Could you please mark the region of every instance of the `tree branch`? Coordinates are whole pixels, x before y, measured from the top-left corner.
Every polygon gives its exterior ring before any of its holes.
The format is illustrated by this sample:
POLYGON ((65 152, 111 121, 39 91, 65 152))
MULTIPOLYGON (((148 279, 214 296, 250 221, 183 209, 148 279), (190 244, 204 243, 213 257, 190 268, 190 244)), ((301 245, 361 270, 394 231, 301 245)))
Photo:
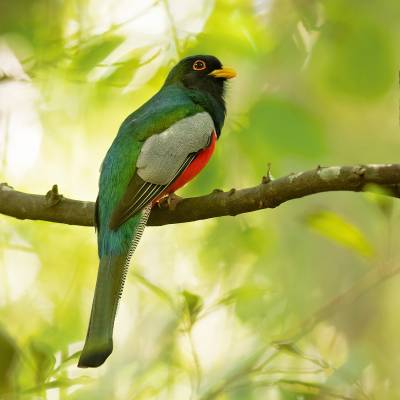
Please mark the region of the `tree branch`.
MULTIPOLYGON (((383 186, 389 196, 400 198, 400 164, 369 164, 369 165, 318 167, 316 169, 289 175, 275 180, 264 177, 260 185, 239 190, 232 189, 227 192, 216 190, 208 195, 184 199, 178 203, 174 209, 159 208, 155 207, 152 211, 148 225, 155 226, 193 221, 223 216, 235 215, 267 208, 274 208, 287 201, 318 193, 330 191, 359 191, 368 190, 367 184, 374 184, 383 186)), ((0 186, 0 213, 6 215, 20 219, 42 220, 74 225, 93 226, 94 202, 68 199, 59 194, 56 184, 45 196, 18 192, 3 182, 0 186)))

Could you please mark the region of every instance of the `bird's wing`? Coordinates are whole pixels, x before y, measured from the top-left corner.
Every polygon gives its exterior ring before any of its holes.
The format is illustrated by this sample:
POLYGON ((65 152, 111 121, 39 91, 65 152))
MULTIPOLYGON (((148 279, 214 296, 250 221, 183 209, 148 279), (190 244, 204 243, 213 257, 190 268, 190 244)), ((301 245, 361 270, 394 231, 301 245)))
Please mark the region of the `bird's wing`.
POLYGON ((154 200, 173 183, 190 164, 199 152, 210 144, 213 131, 215 130, 213 120, 207 112, 201 112, 194 115, 181 119, 162 132, 151 136, 144 142, 137 159, 135 172, 119 202, 112 212, 109 224, 110 229, 115 230, 132 216, 154 200))

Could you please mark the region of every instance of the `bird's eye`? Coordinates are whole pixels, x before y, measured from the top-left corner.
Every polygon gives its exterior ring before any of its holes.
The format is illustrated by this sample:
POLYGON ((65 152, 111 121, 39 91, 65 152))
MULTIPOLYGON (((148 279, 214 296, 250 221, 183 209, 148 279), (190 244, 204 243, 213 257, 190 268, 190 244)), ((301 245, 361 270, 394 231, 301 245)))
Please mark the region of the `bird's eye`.
POLYGON ((207 69, 206 68, 206 63, 202 60, 198 60, 193 63, 193 70, 199 71, 207 69))

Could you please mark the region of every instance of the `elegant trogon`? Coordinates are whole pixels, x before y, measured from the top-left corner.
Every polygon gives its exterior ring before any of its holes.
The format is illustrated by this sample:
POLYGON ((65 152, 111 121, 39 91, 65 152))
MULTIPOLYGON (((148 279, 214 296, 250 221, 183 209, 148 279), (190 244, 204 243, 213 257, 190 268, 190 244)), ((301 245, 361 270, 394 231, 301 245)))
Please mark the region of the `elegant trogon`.
POLYGON ((122 292, 130 258, 139 241, 154 203, 181 187, 197 175, 207 163, 213 152, 224 122, 226 111, 224 99, 225 82, 236 75, 233 69, 224 67, 216 57, 205 55, 198 55, 185 58, 172 68, 159 92, 138 109, 127 117, 120 128, 102 163, 95 217, 98 239, 99 268, 87 335, 84 347, 78 363, 78 367, 96 367, 101 365, 111 353, 113 348, 113 329, 118 303, 122 292))

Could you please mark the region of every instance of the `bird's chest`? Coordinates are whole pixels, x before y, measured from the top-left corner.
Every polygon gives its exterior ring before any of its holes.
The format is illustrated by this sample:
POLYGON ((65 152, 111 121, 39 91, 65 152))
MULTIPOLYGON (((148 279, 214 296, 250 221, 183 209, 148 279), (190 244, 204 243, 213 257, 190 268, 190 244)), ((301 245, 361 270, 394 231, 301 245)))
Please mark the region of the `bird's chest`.
POLYGON ((175 178, 188 156, 197 153, 201 154, 200 158, 192 167, 193 161, 190 165, 191 169, 194 168, 199 169, 201 163, 206 163, 211 155, 211 145, 213 132, 215 131, 213 120, 207 112, 202 112, 192 116, 182 119, 171 126, 163 132, 152 136, 144 143, 138 158, 136 166, 138 175, 145 181, 160 185, 169 185, 175 178))
POLYGON ((211 157, 215 149, 217 137, 215 130, 212 134, 211 141, 209 146, 199 151, 196 157, 174 182, 167 188, 163 194, 167 194, 175 192, 177 190, 193 179, 207 164, 211 157))

